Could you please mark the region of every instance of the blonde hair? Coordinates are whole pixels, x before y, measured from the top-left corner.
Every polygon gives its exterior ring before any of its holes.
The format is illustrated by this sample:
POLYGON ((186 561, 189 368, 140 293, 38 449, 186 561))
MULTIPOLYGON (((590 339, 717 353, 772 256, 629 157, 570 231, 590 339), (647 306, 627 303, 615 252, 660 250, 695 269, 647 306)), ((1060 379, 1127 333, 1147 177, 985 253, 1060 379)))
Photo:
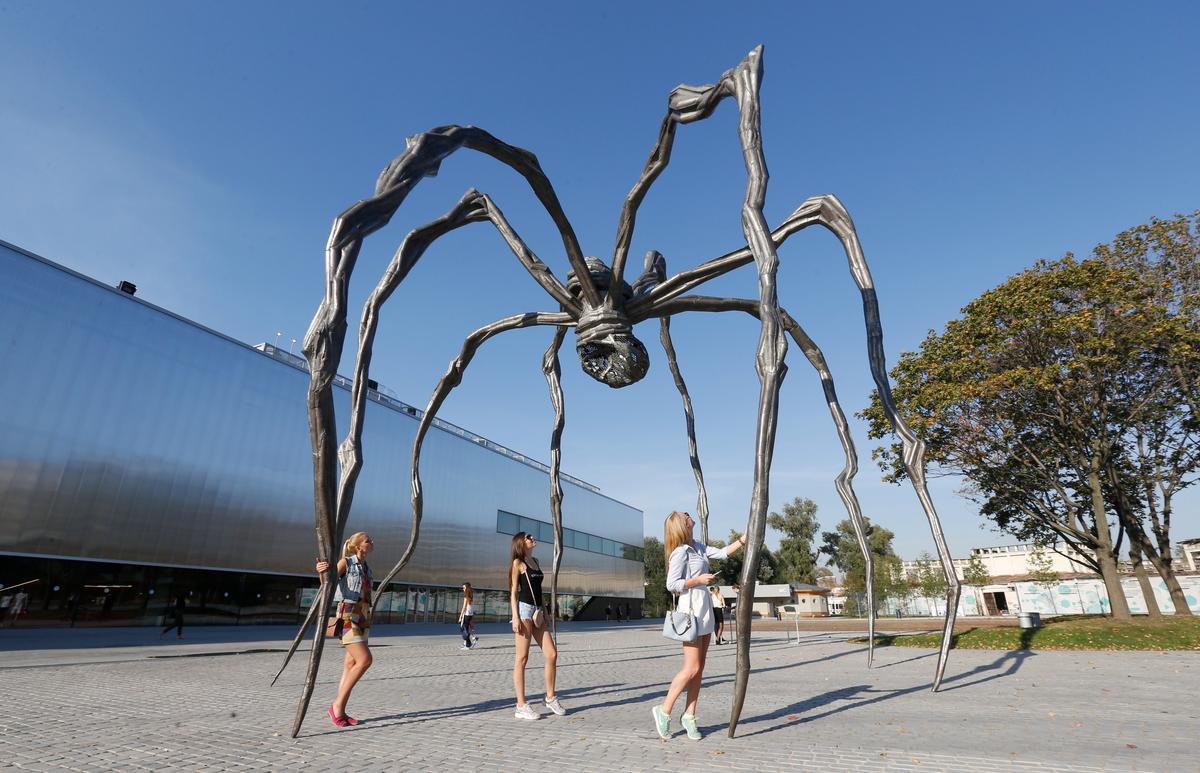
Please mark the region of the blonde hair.
POLYGON ((687 512, 674 511, 667 516, 664 522, 664 558, 667 572, 669 570, 670 556, 675 549, 681 545, 688 544, 691 540, 691 532, 686 523, 687 512))
POLYGON ((347 557, 355 554, 358 546, 364 542, 368 536, 366 532, 358 532, 353 534, 344 542, 343 549, 343 557, 347 557))

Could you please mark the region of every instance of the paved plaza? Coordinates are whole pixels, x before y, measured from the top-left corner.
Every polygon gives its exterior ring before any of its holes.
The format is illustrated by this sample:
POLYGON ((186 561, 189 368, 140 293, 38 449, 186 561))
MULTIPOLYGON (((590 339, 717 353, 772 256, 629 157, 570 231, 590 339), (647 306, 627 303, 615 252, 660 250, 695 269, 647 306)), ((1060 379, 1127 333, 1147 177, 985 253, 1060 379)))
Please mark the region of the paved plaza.
MULTIPOLYGON (((461 652, 454 625, 381 626, 372 634, 376 663, 354 694, 349 711, 365 721, 357 728, 335 729, 324 714, 340 673, 340 646, 328 646, 312 707, 299 739, 288 737, 303 674, 303 651, 274 688, 268 686, 292 631, 284 627, 190 628, 184 641, 159 642, 154 629, 0 630, 0 766, 34 770, 181 770, 682 771, 1198 771, 1200 653, 954 651, 941 693, 928 691, 936 656, 930 649, 880 648, 869 671, 863 646, 845 640, 854 634, 804 629, 799 640, 784 631, 755 631, 750 688, 736 739, 725 735, 735 666, 733 647, 712 647, 699 713, 704 740, 690 742, 674 722, 675 738, 662 743, 653 731, 650 711, 680 663, 679 646, 662 638, 654 624, 572 624, 560 630, 559 695, 570 714, 531 722, 514 720, 511 682, 512 638, 503 625, 482 625, 479 648, 461 652)), ((527 678, 531 696, 542 693, 541 656, 534 650, 527 678)))

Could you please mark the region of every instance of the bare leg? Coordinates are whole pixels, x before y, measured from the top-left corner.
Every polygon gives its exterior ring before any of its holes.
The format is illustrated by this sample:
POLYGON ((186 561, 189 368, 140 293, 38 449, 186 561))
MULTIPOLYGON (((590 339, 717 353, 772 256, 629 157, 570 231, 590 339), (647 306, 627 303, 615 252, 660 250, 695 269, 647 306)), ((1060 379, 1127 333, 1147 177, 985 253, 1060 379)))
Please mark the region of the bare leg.
POLYGON ((367 645, 362 643, 345 645, 346 652, 343 675, 339 685, 338 695, 333 704, 334 715, 344 716, 346 712, 346 707, 352 690, 373 662, 373 658, 367 645))
POLYGON ((548 627, 544 626, 533 630, 533 635, 542 651, 544 658, 544 677, 546 689, 545 696, 547 701, 556 699, 556 676, 557 648, 553 637, 548 627))
POLYGON ((701 672, 702 667, 700 640, 683 643, 683 664, 672 680, 662 705, 662 711, 669 716, 679 696, 687 690, 694 677, 701 672))
POLYGON ((513 681, 518 707, 526 705, 525 682, 525 671, 528 661, 531 638, 532 634, 530 621, 522 620, 519 623, 520 631, 514 634, 515 642, 515 657, 513 673, 513 681))
POLYGON ((684 713, 696 717, 697 706, 707 654, 710 643, 710 635, 706 634, 698 638, 699 646, 697 671, 687 686, 687 698, 684 713))

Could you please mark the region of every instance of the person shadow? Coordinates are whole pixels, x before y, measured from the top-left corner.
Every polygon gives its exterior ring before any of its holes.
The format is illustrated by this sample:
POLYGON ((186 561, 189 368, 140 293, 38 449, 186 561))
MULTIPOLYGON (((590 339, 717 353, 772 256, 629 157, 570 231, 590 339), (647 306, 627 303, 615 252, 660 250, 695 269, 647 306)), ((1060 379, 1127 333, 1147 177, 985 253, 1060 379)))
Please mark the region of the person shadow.
MULTIPOLYGON (((745 726, 757 723, 771 723, 784 718, 790 720, 781 724, 774 724, 746 733, 740 733, 739 737, 750 737, 775 732, 878 703, 929 690, 933 682, 923 682, 906 688, 890 690, 879 690, 870 685, 862 684, 839 688, 801 700, 770 712, 741 718, 738 725, 745 726), (843 704, 832 707, 828 706, 835 701, 843 704)), ((1020 648, 1004 652, 992 662, 980 665, 968 671, 945 677, 938 692, 944 692, 971 687, 1015 675, 1028 659, 1037 655, 1029 649, 1035 629, 1023 629, 1020 648)), ((877 666, 885 668, 938 656, 935 651, 877 666)), ((960 633, 954 633, 952 637, 952 650, 957 643, 960 633)), ((710 732, 725 726, 721 724, 705 729, 710 732)))

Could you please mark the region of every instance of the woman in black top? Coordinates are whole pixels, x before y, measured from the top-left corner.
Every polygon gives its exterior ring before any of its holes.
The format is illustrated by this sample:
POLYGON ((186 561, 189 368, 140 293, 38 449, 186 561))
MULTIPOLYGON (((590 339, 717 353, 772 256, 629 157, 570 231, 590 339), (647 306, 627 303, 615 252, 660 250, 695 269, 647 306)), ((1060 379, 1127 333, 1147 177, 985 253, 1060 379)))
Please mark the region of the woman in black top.
POLYGON ((531 555, 537 541, 532 535, 520 531, 512 540, 511 561, 509 581, 510 603, 512 614, 512 629, 515 635, 516 649, 513 680, 517 701, 515 717, 519 719, 538 719, 541 714, 526 702, 525 689, 525 670, 528 660, 531 639, 536 641, 544 654, 545 705, 555 715, 565 715, 566 711, 556 698, 555 687, 557 650, 549 629, 549 615, 543 610, 541 624, 536 626, 534 620, 536 610, 541 607, 543 573, 536 558, 531 555))

